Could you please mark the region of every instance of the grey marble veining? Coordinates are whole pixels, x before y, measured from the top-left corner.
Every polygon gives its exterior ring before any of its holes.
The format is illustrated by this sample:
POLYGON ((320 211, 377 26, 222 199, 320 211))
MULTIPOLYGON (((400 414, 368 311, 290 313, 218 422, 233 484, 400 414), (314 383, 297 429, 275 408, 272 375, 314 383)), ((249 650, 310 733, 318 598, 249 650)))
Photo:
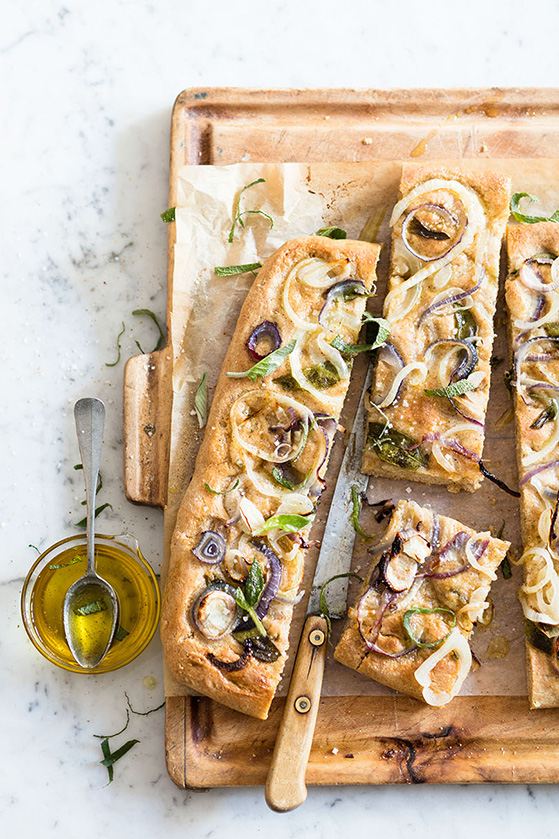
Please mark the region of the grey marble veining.
POLYGON ((261 790, 220 790, 202 794, 177 790, 167 777, 163 751, 163 712, 134 717, 118 743, 137 737, 141 742, 115 766, 115 782, 107 787, 97 734, 110 733, 125 724, 125 690, 138 710, 153 708, 162 700, 161 653, 157 638, 133 665, 102 678, 74 676, 55 669, 34 652, 22 629, 18 606, 22 581, 38 549, 74 532, 73 523, 83 516, 81 475, 72 469, 78 458, 71 410, 76 399, 89 393, 105 399, 108 413, 101 499, 114 505, 97 523, 107 533, 133 532, 156 570, 162 554, 162 516, 158 511, 130 506, 122 491, 122 377, 124 360, 136 352, 135 339, 148 349, 156 340, 153 324, 131 317, 132 309, 146 307, 165 317, 166 231, 158 216, 167 204, 168 129, 172 102, 182 88, 202 85, 348 87, 538 85, 557 84, 557 3, 547 0, 532 5, 518 0, 456 4, 356 0, 348 4, 284 0, 206 3, 172 0, 4 0, 0 9, 0 98, 4 120, 0 134, 2 337, 0 341, 1 425, 0 606, 4 618, 0 635, 3 768, 0 790, 1 835, 92 838, 102 835, 192 837, 231 836, 339 837, 351 830, 397 837, 494 835, 550 837, 556 833, 557 791, 555 787, 347 788, 312 789, 304 808, 280 817, 267 811, 261 790), (114 368, 116 336, 125 321, 121 363, 114 368))

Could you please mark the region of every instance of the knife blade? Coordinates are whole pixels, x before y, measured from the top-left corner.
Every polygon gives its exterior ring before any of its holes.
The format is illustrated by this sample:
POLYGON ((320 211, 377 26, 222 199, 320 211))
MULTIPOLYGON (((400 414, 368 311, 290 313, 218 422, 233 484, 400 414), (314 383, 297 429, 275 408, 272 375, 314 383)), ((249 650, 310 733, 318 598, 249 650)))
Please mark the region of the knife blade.
MULTIPOLYGON (((323 584, 334 575, 349 572, 356 533, 350 515, 351 487, 356 486, 361 493, 367 486, 367 477, 361 474, 361 460, 365 431, 365 398, 372 379, 372 364, 369 363, 362 392, 342 461, 325 528, 311 590, 307 612, 297 651, 285 706, 266 783, 266 800, 271 809, 280 812, 292 810, 304 802, 307 796, 305 773, 312 743, 322 686, 328 635, 327 619, 320 613, 320 594, 323 584)), ((337 618, 345 616, 348 585, 348 577, 331 582, 328 594, 329 616, 337 618)))
MULTIPOLYGON (((350 515, 351 499, 351 487, 356 486, 359 492, 365 492, 369 478, 361 473, 361 461, 365 436, 365 399, 372 380, 372 364, 369 363, 362 392, 341 464, 322 540, 307 610, 307 615, 320 613, 320 594, 323 584, 333 576, 348 572, 350 568, 356 534, 350 515)), ((347 600, 348 577, 332 581, 328 590, 328 606, 331 618, 341 618, 345 616, 347 600)))

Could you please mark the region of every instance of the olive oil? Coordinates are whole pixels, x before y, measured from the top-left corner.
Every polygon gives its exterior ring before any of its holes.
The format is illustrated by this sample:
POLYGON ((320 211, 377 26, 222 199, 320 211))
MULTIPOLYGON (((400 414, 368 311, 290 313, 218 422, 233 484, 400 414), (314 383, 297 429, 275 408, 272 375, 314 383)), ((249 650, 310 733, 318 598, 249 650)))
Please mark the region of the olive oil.
MULTIPOLYGON (((116 591, 119 603, 119 615, 117 627, 109 652, 98 667, 84 671, 77 665, 66 642, 63 623, 63 603, 67 590, 87 569, 87 552, 85 542, 65 549, 53 556, 38 573, 30 596, 29 609, 33 627, 41 642, 42 651, 52 662, 69 669, 95 673, 114 669, 131 660, 142 651, 153 634, 159 613, 159 592, 153 573, 145 561, 106 537, 100 537, 95 549, 97 571, 116 591)), ((107 621, 110 617, 110 610, 102 608, 102 591, 92 591, 72 607, 72 619, 75 623, 74 629, 80 633, 84 644, 95 646, 107 642, 107 621)))
POLYGON ((68 631, 76 657, 79 663, 93 666, 100 661, 112 638, 114 614, 111 603, 104 588, 96 583, 91 583, 80 589, 77 595, 72 596, 68 613, 68 631))

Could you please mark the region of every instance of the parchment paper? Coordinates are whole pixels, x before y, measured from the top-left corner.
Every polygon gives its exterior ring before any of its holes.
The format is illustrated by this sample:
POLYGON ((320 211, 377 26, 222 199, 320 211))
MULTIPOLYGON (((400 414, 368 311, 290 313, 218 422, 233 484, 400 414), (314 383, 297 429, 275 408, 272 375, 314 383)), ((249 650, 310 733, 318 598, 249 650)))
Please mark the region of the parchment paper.
MULTIPOLYGON (((346 230, 349 238, 357 238, 371 215, 379 228, 374 240, 384 245, 379 265, 378 296, 370 301, 369 309, 380 315, 387 280, 390 236, 388 218, 396 200, 401 169, 399 162, 376 161, 340 164, 238 164, 230 166, 185 166, 179 172, 175 257, 170 323, 173 354, 173 398, 168 506, 165 518, 167 551, 180 501, 190 478, 202 435, 194 411, 194 394, 204 371, 207 375, 209 401, 243 301, 254 276, 219 277, 214 274, 214 266, 261 262, 288 239, 316 232, 321 226, 336 225, 346 230), (235 204, 242 188, 259 177, 266 180, 243 193, 241 209, 261 209, 273 218, 274 226, 261 215, 243 215, 246 228, 237 225, 232 245, 228 241, 235 204)), ((474 631, 472 647, 482 666, 469 676, 461 693, 477 695, 526 695, 523 619, 517 596, 522 570, 515 567, 510 580, 499 577, 490 590, 496 613, 490 627, 474 631), (501 658, 493 657, 491 648, 508 646, 508 652, 501 658)), ((441 487, 375 478, 369 484, 370 500, 410 498, 481 531, 490 529, 496 534, 504 522, 504 538, 511 541, 513 557, 521 554, 518 502, 486 480, 476 493, 450 493, 441 487)), ((509 368, 502 286, 505 273, 504 260, 501 267, 501 288, 496 319, 494 356, 503 360, 492 374, 484 462, 512 487, 517 483, 513 422, 502 427, 498 421, 511 405, 502 374, 509 368)), ((513 178, 513 190, 538 194, 549 213, 559 206, 559 162, 547 160, 508 160, 464 160, 465 166, 507 173, 513 178)), ((392 691, 333 661, 332 653, 344 623, 336 621, 328 656, 323 689, 324 695, 388 694, 392 691)), ((343 449, 342 435, 338 433, 327 477, 328 489, 323 496, 311 538, 320 538, 343 449)), ((349 425, 362 384, 367 359, 360 358, 355 367, 341 424, 349 425)), ((306 606, 306 596, 295 612, 289 650, 295 651, 306 606)), ((365 571, 369 564, 366 546, 358 538, 353 559, 353 569, 365 571)), ((387 524, 376 525, 373 509, 363 509, 363 529, 380 533, 387 524)), ((309 551, 303 587, 308 594, 317 554, 309 551)), ((166 674, 166 695, 178 695, 190 693, 166 674)), ((293 658, 291 654, 277 694, 286 694, 293 658)), ((351 587, 349 601, 355 597, 356 587, 351 587)))

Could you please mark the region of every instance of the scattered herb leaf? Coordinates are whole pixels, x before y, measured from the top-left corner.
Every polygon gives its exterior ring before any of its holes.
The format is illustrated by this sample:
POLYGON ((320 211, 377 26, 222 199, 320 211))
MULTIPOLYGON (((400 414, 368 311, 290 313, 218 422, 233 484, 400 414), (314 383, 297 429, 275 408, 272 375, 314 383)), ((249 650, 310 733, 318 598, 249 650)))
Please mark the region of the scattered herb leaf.
POLYGON ((549 337, 559 337, 559 322, 551 322, 546 324, 545 324, 544 328, 546 333, 549 337))
POLYGON ((71 559, 65 563, 57 563, 49 564, 49 570, 54 570, 66 567, 83 561, 83 557, 77 556, 71 559))
POLYGON ((383 318, 375 318, 369 317, 367 321, 378 325, 377 335, 373 343, 367 344, 347 344, 338 334, 331 343, 332 346, 343 354, 352 355, 367 351, 371 351, 376 349, 385 343, 390 333, 390 327, 387 321, 383 318))
POLYGON ((296 341, 294 338, 292 341, 272 352, 254 365, 248 371, 242 372, 227 372, 227 377, 240 378, 247 377, 252 381, 256 381, 258 378, 263 377, 276 370, 290 353, 295 349, 296 341))
POLYGON ((249 605, 255 609, 259 601, 265 585, 264 577, 262 569, 257 559, 254 559, 251 565, 244 584, 244 594, 249 605))
MULTIPOLYGON (((95 492, 96 496, 102 488, 103 486, 103 482, 101 473, 99 471, 98 475, 97 484, 95 492)), ((87 504, 86 500, 83 500, 81 503, 83 507, 87 504)), ((80 467, 80 468, 84 468, 81 465, 80 463, 80 467)))
POLYGON ((510 209, 513 216, 516 220, 523 223, 532 224, 540 222, 559 222, 559 210, 555 211, 552 216, 548 217, 527 215, 520 210, 520 201, 525 198, 529 199, 531 203, 539 201, 537 197, 525 192, 514 193, 511 199, 510 209))
POLYGON ((103 750, 104 758, 100 763, 107 768, 110 784, 113 780, 113 765, 119 760, 136 744, 140 742, 138 739, 130 740, 114 752, 110 752, 110 747, 107 738, 101 742, 102 752, 103 750))
POLYGON ((275 481, 281 486, 291 491, 295 490, 295 485, 290 482, 285 476, 277 466, 272 468, 272 474, 275 481))
POLYGON ((113 638, 114 641, 122 641, 130 634, 119 622, 117 624, 113 638))
POLYGON ((217 276, 230 276, 239 275, 250 272, 254 272, 262 267, 262 263, 258 262, 255 263, 243 264, 228 266, 215 266, 214 271, 217 276))
MULTIPOLYGON (((110 748, 108 738, 106 738, 100 743, 103 755, 105 760, 109 760, 111 756, 110 748)), ((113 780, 114 772, 112 764, 107 766, 108 775, 109 779, 108 783, 110 784, 113 780)))
POLYGON ((510 579, 512 576, 512 571, 509 558, 506 554, 505 556, 500 564, 500 570, 504 579, 510 579))
POLYGON ((206 425, 207 417, 207 375, 205 371, 196 391, 194 402, 194 407, 200 428, 202 428, 206 425))
POLYGON ((175 215, 176 207, 171 207, 173 208, 169 208, 160 214, 161 219, 166 223, 175 222, 175 215))
POLYGON ((241 200, 244 193, 249 189, 257 184, 266 182, 264 178, 258 178, 241 189, 235 207, 232 225, 230 231, 228 239, 229 243, 233 243, 234 234, 237 223, 239 223, 241 227, 245 227, 242 216, 249 213, 262 215, 269 220, 272 228, 274 225, 273 219, 266 213, 260 210, 252 210, 240 211, 241 200))
POLYGON ((146 716, 151 714, 157 711, 162 709, 165 705, 165 701, 156 707, 144 712, 139 712, 132 708, 130 699, 127 693, 125 691, 125 695, 128 707, 131 713, 135 715, 146 716))
MULTIPOLYGON (((142 308, 144 309, 137 309, 132 311, 132 316, 147 316, 154 322, 159 332, 159 337, 155 346, 151 352, 155 352, 161 349, 165 343, 165 336, 161 326, 155 313, 148 309, 142 308)), ((144 352, 136 340, 136 343, 142 353, 144 352)))
POLYGON ((99 599, 83 605, 74 607, 73 611, 75 615, 82 616, 86 616, 99 613, 108 609, 107 605, 105 601, 101 599, 99 599))
POLYGON ((241 588, 237 588, 236 593, 236 602, 252 619, 261 636, 265 636, 267 633, 260 619, 253 608, 247 600, 241 588))
MULTIPOLYGON (((34 544, 29 544, 28 547, 32 548, 38 552, 36 553, 41 553, 37 546, 33 545, 34 544)), ((51 566, 50 566, 48 567, 53 567, 51 566)), ((59 566, 58 566, 56 567, 61 567, 59 566)))
POLYGON ((388 428, 387 423, 370 423, 367 434, 366 446, 374 451, 381 460, 404 469, 416 469, 427 466, 429 461, 428 454, 421 449, 414 439, 392 427, 388 428))
POLYGON ((451 398, 465 394, 467 392, 475 390, 477 386, 466 379, 462 379, 445 387, 434 389, 433 390, 425 389, 423 394, 430 396, 451 398))
POLYGON ((328 227, 322 228, 317 231, 315 235, 329 238, 338 240, 342 240, 347 238, 347 233, 342 229, 338 227, 332 226, 334 227, 328 227))
POLYGON ((405 612, 403 618, 403 625, 411 641, 421 648, 431 648, 439 645, 446 639, 455 625, 457 620, 456 615, 452 610, 442 607, 429 608, 413 607, 405 612), (430 643, 425 643, 420 641, 415 637, 411 623, 412 617, 417 614, 433 614, 435 613, 444 613, 452 615, 452 622, 449 630, 442 638, 430 643))
MULTIPOLYGON (((109 503, 104 503, 95 509, 94 518, 96 518, 105 508, 110 507, 113 511, 113 506, 109 503)), ((86 528, 87 522, 87 518, 85 517, 75 524, 75 527, 86 528)))
POLYGON ((213 489, 208 483, 204 482, 205 487, 211 494, 216 495, 226 495, 235 490, 239 485, 240 481, 241 480, 237 478, 233 486, 226 490, 222 491, 218 491, 213 489))
POLYGON ((530 428, 535 429, 541 429, 546 423, 555 419, 559 412, 559 404, 558 399, 550 398, 548 404, 540 414, 536 418, 531 425, 530 428))
POLYGON ((282 514, 272 516, 266 520, 261 528, 253 535, 262 535, 274 529, 280 529, 287 533, 297 532, 311 523, 312 517, 293 514, 282 514))
POLYGON ((362 498, 357 486, 351 486, 351 500, 352 504, 351 519, 354 529, 363 539, 370 540, 372 537, 366 534, 361 527, 359 520, 362 504, 362 498))
POLYGON ((111 367, 115 366, 120 362, 121 356, 121 346, 120 339, 124 333, 126 328, 124 322, 122 322, 122 327, 121 331, 117 334, 117 358, 115 362, 111 363, 105 363, 105 366, 111 367))
POLYGON ((258 660, 269 663, 277 660, 281 654, 279 650, 269 637, 257 636, 251 639, 251 648, 253 656, 258 660))
POLYGON ((319 602, 321 614, 326 620, 328 627, 328 633, 331 634, 331 622, 330 615, 325 593, 326 587, 334 580, 342 578, 354 578, 363 583, 363 578, 353 572, 347 572, 334 575, 326 581, 324 583, 321 588, 319 602))
POLYGON ((113 734, 109 735, 98 735, 94 734, 93 737, 100 739, 108 740, 121 734, 126 730, 129 724, 130 720, 130 713, 128 709, 126 709, 126 722, 123 728, 117 732, 113 734))

